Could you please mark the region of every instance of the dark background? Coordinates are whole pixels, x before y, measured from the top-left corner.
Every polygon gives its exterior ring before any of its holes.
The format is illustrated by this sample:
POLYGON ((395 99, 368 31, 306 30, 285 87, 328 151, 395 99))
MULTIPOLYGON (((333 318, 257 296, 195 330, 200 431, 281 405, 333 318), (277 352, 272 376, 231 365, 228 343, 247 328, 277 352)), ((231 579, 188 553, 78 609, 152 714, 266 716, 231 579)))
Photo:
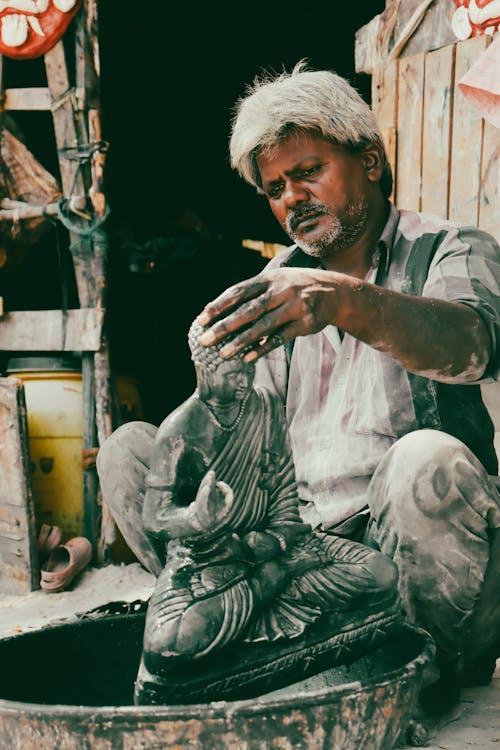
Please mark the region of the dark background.
MULTIPOLYGON (((265 200, 231 171, 228 158, 229 126, 235 102, 255 76, 264 70, 290 70, 299 59, 307 58, 312 69, 328 68, 348 78, 368 102, 370 98, 370 78, 354 72, 354 33, 385 7, 383 0, 354 3, 302 3, 302 7, 268 3, 139 3, 130 1, 100 3, 101 101, 104 138, 110 143, 105 184, 112 212, 108 224, 110 247, 108 326, 114 372, 138 378, 145 419, 156 423, 192 392, 195 380, 186 340, 188 326, 204 304, 237 280, 257 273, 266 263, 258 253, 241 247, 244 238, 287 244, 287 238, 273 218, 265 200)), ((28 251, 21 261, 0 273, 0 294, 4 296, 7 309, 53 308, 61 305, 61 276, 55 229, 51 230, 43 242, 28 251)), ((37 158, 55 174, 57 162, 50 129, 50 114, 16 115, 16 121, 37 158)), ((43 67, 40 62, 6 63, 6 85, 43 85, 43 67)), ((65 232, 59 232, 63 285, 70 307, 78 305, 71 269, 65 271, 65 232)))

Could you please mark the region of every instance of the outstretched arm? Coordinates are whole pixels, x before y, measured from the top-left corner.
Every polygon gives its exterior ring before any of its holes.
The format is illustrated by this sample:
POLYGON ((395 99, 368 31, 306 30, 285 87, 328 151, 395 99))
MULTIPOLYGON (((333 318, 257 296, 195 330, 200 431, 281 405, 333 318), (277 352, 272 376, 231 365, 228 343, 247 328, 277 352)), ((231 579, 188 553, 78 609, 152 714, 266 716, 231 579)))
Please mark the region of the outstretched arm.
POLYGON ((402 294, 344 274, 318 269, 279 268, 268 270, 230 288, 205 307, 198 320, 208 329, 199 340, 205 346, 222 341, 229 334, 239 334, 221 350, 221 356, 230 358, 248 346, 253 347, 245 356, 246 361, 253 361, 277 346, 298 336, 315 333, 332 324, 388 355, 406 369, 417 374, 447 383, 463 383, 475 381, 482 376, 491 357, 492 345, 487 328, 479 314, 469 306, 460 303, 402 294))

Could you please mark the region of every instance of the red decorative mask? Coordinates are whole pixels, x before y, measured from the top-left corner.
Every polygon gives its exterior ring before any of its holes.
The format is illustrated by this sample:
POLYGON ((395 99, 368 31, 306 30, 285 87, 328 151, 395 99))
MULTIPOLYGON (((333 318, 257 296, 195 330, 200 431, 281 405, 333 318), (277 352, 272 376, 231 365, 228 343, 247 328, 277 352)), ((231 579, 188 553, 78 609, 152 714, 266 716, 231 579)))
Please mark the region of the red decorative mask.
POLYGON ((477 36, 483 34, 493 34, 498 30, 500 23, 500 0, 454 0, 456 9, 452 17, 451 23, 453 31, 459 40, 463 40, 473 36, 477 36))
POLYGON ((31 59, 39 57, 52 48, 65 32, 68 26, 80 7, 81 0, 0 0, 0 54, 17 59, 31 59))

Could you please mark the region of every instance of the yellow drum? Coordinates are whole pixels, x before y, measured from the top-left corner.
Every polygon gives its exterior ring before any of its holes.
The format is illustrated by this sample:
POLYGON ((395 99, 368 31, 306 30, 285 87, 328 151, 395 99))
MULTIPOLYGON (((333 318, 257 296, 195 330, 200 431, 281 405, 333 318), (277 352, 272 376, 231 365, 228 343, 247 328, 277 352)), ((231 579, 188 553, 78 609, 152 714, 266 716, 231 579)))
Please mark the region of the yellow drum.
POLYGON ((32 473, 32 484, 37 522, 55 524, 61 527, 64 539, 83 534, 83 480, 82 457, 83 439, 81 366, 78 358, 69 356, 31 356, 12 358, 7 363, 8 374, 20 378, 23 382, 25 391, 32 473))

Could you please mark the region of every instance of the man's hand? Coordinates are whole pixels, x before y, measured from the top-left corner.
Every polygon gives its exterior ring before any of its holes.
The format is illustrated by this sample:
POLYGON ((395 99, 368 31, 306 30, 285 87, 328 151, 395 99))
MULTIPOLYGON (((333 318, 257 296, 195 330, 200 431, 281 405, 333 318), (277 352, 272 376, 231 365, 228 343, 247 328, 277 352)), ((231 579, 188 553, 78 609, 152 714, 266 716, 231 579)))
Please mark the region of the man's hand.
POLYGON ((228 289, 205 307, 198 319, 202 326, 211 326, 199 337, 200 344, 207 346, 219 343, 231 334, 235 337, 219 350, 223 358, 233 357, 249 346, 243 361, 251 362, 296 337, 319 332, 330 323, 363 342, 385 353, 410 372, 445 383, 465 383, 477 381, 484 373, 491 356, 492 342, 484 321, 474 309, 463 303, 409 295, 384 288, 349 275, 321 269, 279 268, 266 271, 228 289))
POLYGON ((317 269, 280 268, 266 271, 250 279, 229 288, 217 298, 206 306, 198 318, 201 325, 210 327, 200 338, 200 344, 209 346, 220 342, 229 335, 238 334, 219 352, 223 358, 231 358, 247 347, 252 347, 245 355, 244 360, 250 362, 296 337, 318 332, 330 323, 334 323, 342 294, 343 286, 355 286, 357 282, 355 278, 340 274, 317 269))

